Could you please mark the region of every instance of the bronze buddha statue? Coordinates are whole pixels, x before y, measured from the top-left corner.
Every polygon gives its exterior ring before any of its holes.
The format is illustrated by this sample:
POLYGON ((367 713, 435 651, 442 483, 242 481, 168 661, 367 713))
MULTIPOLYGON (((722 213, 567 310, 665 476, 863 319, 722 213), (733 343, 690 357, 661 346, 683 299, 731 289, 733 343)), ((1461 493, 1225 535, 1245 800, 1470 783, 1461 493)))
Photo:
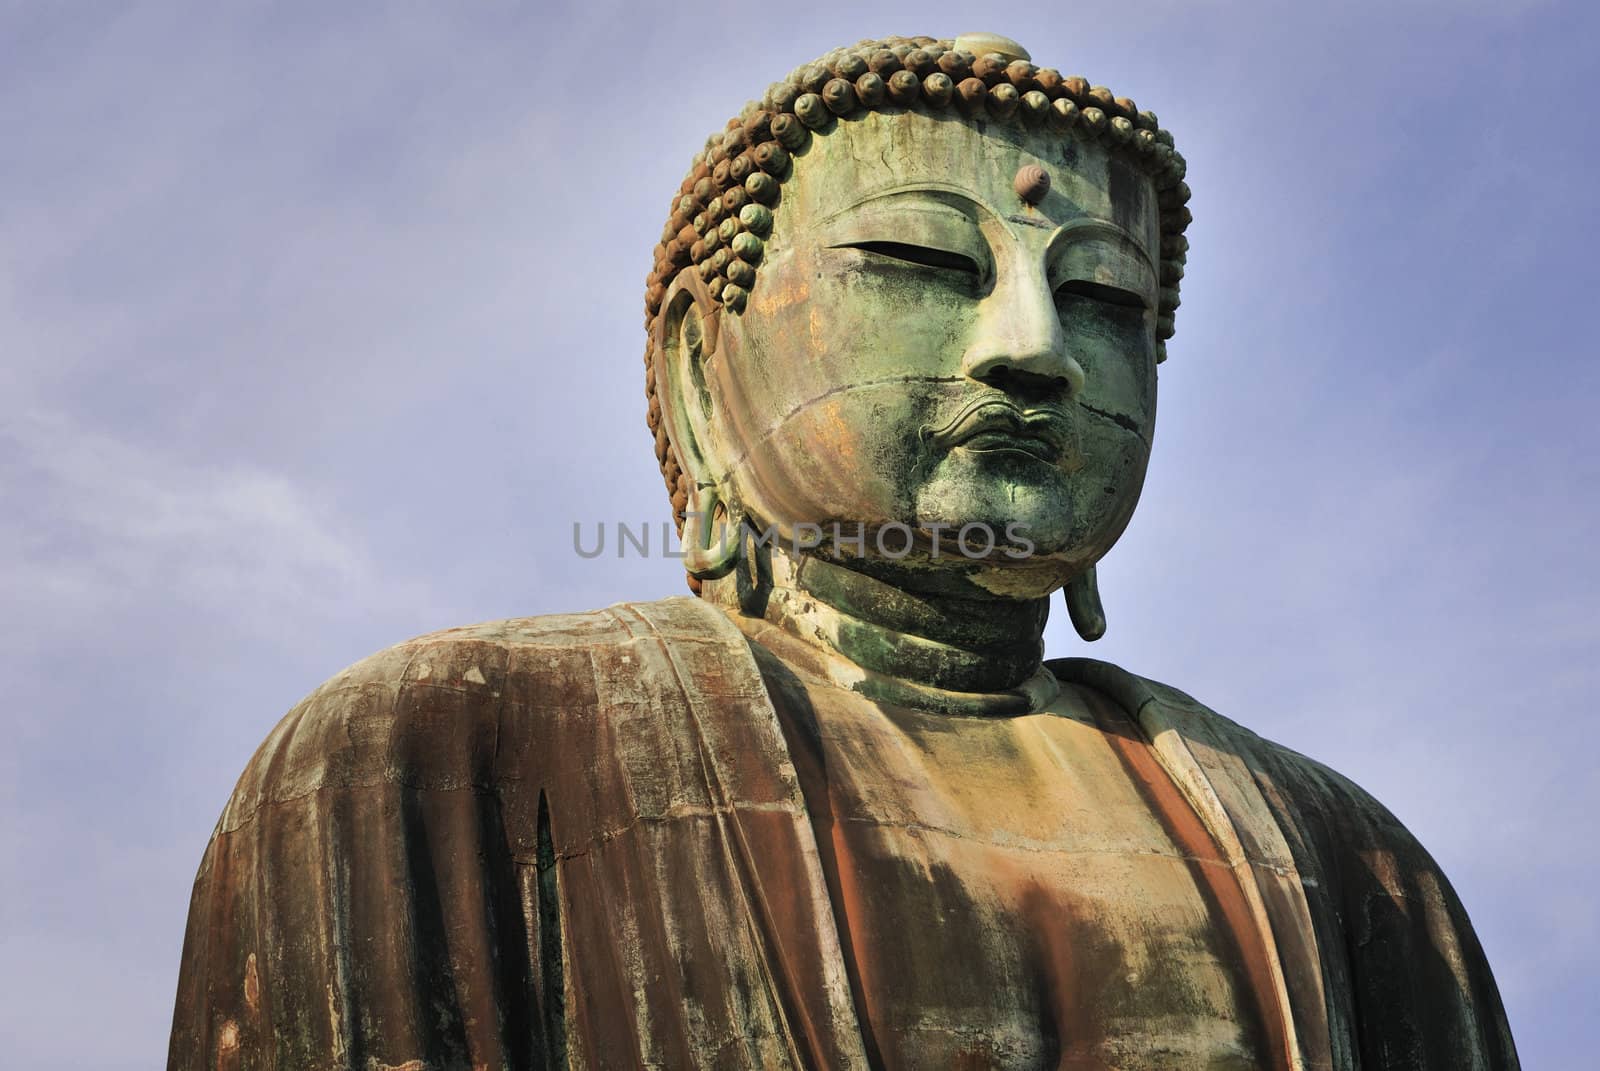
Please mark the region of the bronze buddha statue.
POLYGON ((988 35, 867 41, 795 70, 709 140, 674 198, 646 290, 648 415, 697 596, 451 629, 395 646, 336 675, 289 713, 254 756, 217 825, 194 888, 168 1066, 172 1068, 489 1068, 1515 1068, 1516 1055, 1494 982, 1462 907, 1430 857, 1390 813, 1350 781, 1225 719, 1178 691, 1089 658, 1044 660, 1042 630, 1057 589, 1085 640, 1105 628, 1093 570, 1132 517, 1150 452, 1157 384, 1187 256, 1184 163, 1154 115, 1100 87, 1035 66, 1019 44, 988 35))

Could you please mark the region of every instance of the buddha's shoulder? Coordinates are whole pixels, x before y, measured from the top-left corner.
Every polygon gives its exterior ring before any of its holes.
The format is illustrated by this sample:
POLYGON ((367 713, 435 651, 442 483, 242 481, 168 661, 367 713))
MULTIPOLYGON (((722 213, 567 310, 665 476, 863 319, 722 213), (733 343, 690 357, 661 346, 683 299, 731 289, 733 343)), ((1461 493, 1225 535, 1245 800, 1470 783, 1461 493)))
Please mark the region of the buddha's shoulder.
POLYGON ((738 632, 721 612, 693 598, 680 597, 651 602, 621 603, 593 611, 513 618, 444 629, 412 638, 363 659, 330 678, 309 695, 304 703, 324 706, 328 698, 358 692, 392 693, 415 685, 434 692, 457 692, 466 696, 500 698, 518 690, 534 689, 557 702, 564 695, 580 703, 592 697, 598 684, 617 674, 628 676, 639 672, 638 653, 641 647, 674 648, 686 644, 720 644, 739 639, 738 632))
POLYGON ((1258 853, 1267 873, 1297 872, 1311 910, 1329 936, 1343 932, 1357 949, 1360 968, 1381 976, 1399 976, 1398 960, 1426 963, 1437 947, 1452 947, 1457 972, 1462 966, 1488 980, 1489 972, 1462 903, 1437 861, 1414 833, 1378 798, 1338 770, 1248 729, 1177 688, 1098 662, 1080 659, 1051 664, 1058 676, 1099 690, 1136 717, 1146 735, 1160 744, 1163 734, 1175 734, 1190 754, 1177 760, 1198 770, 1233 823, 1247 852, 1258 853))
POLYGON ((1221 776, 1231 769, 1252 779, 1280 816, 1327 830, 1356 835, 1368 842, 1384 842, 1410 850, 1420 850, 1409 831, 1379 799, 1348 776, 1318 760, 1259 734, 1174 686, 1092 659, 1061 659, 1050 664, 1058 676, 1097 689, 1144 722, 1146 730, 1168 728, 1178 733, 1201 763, 1221 776))
POLYGON ((314 689, 281 719, 250 759, 228 807, 234 819, 266 802, 337 786, 390 783, 445 789, 489 785, 498 777, 496 755, 507 749, 512 735, 531 738, 520 743, 572 747, 610 735, 602 723, 649 705, 669 703, 705 683, 697 679, 713 673, 756 676, 743 636, 720 611, 693 598, 671 598, 655 602, 618 604, 595 611, 509 619, 440 630, 396 644, 347 667, 314 689))

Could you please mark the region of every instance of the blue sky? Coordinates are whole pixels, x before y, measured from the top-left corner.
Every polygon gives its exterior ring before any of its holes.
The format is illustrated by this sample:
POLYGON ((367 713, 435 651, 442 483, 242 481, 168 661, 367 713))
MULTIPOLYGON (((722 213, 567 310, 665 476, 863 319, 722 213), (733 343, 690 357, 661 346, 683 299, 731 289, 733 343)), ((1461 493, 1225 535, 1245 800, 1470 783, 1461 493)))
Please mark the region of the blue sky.
MULTIPOLYGON (((679 593, 672 561, 575 557, 573 522, 663 521, 667 511, 643 421, 641 288, 669 198, 702 137, 794 65, 866 35, 995 31, 1158 112, 1188 158, 1196 222, 1147 491, 1129 533, 1100 568, 1111 630, 1090 652, 1181 687, 1237 720, 1342 769, 1387 802, 1444 864, 1487 945, 1528 1068, 1585 1067, 1600 1039, 1600 869, 1590 817, 1600 797, 1589 740, 1599 677, 1593 548, 1600 511, 1600 364, 1593 339, 1596 145, 1593 6, 1526 1, 1322 5, 1127 3, 1025 16, 940 3, 630 6, 574 4, 216 6, 6 5, 0 8, 0 666, 0 1046, 17 1068, 152 1068, 163 1062, 189 885, 211 827, 243 763, 278 717, 317 682, 376 649, 443 626, 679 593)), ((1060 611, 1047 634, 1055 656, 1082 649, 1060 611)))

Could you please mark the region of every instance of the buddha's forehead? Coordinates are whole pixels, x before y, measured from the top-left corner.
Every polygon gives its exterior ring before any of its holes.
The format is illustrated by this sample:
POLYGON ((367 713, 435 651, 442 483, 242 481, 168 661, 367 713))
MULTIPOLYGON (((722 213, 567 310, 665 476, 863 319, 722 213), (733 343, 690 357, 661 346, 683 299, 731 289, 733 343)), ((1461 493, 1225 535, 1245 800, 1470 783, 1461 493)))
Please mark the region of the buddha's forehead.
POLYGON ((784 202, 777 214, 778 229, 796 237, 815 225, 884 196, 908 189, 939 189, 971 200, 981 209, 1001 217, 1028 211, 1041 223, 1057 225, 1085 216, 1115 223, 1138 240, 1153 261, 1159 257, 1159 214, 1152 182, 1128 162, 1095 144, 1044 130, 1027 130, 1016 125, 913 112, 869 112, 856 119, 841 122, 824 136, 815 138, 795 163, 795 177, 784 188, 784 202), (1030 163, 1042 166, 1051 177, 1050 191, 1036 208, 1025 208, 1014 187, 1017 171, 1030 163))

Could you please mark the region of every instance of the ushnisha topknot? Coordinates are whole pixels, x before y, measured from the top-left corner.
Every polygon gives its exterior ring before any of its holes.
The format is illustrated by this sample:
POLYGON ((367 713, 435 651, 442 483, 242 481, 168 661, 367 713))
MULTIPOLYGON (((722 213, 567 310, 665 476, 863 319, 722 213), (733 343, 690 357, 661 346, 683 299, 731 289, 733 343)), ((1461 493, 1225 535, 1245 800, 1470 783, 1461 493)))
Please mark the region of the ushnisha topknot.
MULTIPOLYGON (((681 270, 693 266, 728 313, 744 311, 781 198, 781 186, 793 172, 792 155, 816 136, 827 136, 840 117, 875 109, 924 109, 1017 123, 1103 144, 1151 176, 1157 192, 1160 236, 1160 295, 1157 313, 1157 361, 1166 360, 1166 341, 1172 337, 1188 246, 1184 233, 1191 219, 1185 161, 1153 113, 1084 79, 1035 66, 1024 48, 1002 37, 970 33, 950 41, 926 37, 890 37, 836 50, 791 72, 709 138, 680 185, 646 279, 645 326, 652 336, 667 288, 681 270)), ((690 491, 661 419, 651 345, 646 347, 648 422, 680 525, 690 491)))

